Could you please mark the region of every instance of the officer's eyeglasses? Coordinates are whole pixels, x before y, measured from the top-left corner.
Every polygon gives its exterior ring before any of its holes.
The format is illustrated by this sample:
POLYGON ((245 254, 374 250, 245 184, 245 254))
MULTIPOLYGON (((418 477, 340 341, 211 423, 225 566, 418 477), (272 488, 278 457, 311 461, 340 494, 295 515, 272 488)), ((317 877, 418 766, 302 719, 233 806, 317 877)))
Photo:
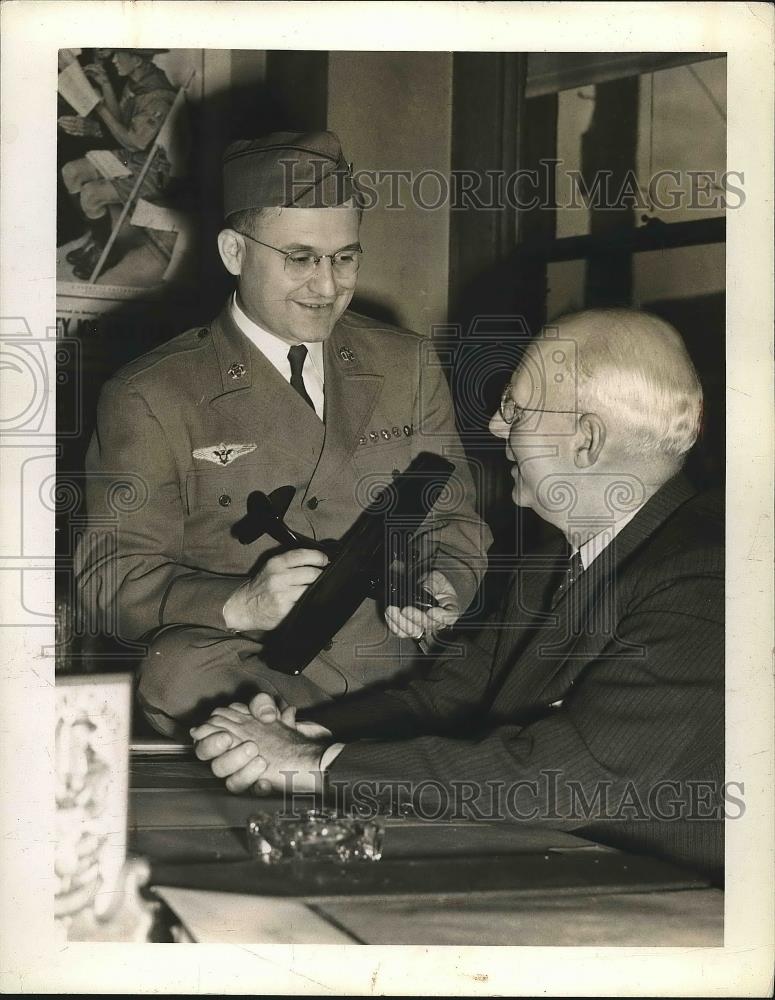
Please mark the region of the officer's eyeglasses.
POLYGON ((502 394, 499 408, 500 416, 506 424, 512 427, 518 427, 523 421, 526 414, 533 413, 547 413, 578 414, 582 411, 523 407, 516 403, 512 395, 512 386, 508 383, 502 394))
POLYGON ((363 250, 360 246, 343 249, 331 254, 318 255, 309 250, 296 250, 286 251, 268 244, 253 237, 246 233, 238 231, 242 235, 256 243, 284 256, 284 271, 296 278, 302 279, 311 277, 315 272, 322 259, 326 258, 330 259, 333 271, 338 276, 344 278, 351 278, 357 275, 363 250))

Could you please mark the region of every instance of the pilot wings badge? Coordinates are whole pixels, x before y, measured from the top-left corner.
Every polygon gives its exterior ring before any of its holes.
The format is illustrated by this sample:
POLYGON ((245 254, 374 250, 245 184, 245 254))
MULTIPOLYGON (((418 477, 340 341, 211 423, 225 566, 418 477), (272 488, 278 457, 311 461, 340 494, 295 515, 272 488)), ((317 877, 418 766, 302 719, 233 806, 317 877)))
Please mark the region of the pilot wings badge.
POLYGON ((192 453, 193 458, 200 459, 222 465, 229 465, 238 458, 254 451, 258 445, 254 443, 247 444, 243 443, 226 444, 222 442, 217 445, 195 449, 192 453))

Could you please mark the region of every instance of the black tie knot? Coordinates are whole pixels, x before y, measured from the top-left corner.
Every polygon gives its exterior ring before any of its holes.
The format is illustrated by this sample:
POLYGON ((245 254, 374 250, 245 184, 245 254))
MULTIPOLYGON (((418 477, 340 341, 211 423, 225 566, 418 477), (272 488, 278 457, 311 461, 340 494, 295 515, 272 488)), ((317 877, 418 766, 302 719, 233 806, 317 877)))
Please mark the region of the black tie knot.
POLYGON ((288 353, 288 358, 290 365, 292 375, 301 375, 308 351, 305 345, 301 344, 290 347, 288 353))
POLYGON ((305 345, 301 344, 290 347, 287 355, 290 365, 291 373, 290 384, 307 404, 314 410, 314 405, 306 390, 302 372, 308 351, 305 345))

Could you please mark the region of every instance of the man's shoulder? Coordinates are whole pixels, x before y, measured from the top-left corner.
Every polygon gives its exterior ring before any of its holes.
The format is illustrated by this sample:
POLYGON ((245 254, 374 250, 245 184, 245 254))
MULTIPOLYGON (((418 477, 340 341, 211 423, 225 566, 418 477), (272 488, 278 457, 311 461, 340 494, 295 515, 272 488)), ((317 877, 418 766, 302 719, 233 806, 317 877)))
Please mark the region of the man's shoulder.
POLYGON ((714 489, 692 495, 677 507, 635 552, 630 567, 638 579, 639 588, 651 589, 667 585, 677 580, 696 581, 702 578, 714 592, 723 593, 725 556, 724 513, 723 490, 714 489))
POLYGON ((126 364, 115 373, 114 379, 121 382, 129 383, 139 390, 158 382, 169 384, 173 382, 177 383, 180 378, 190 379, 197 369, 209 368, 213 355, 212 337, 210 324, 193 327, 163 343, 126 364))
POLYGON ((338 321, 337 328, 339 332, 349 334, 362 340, 374 336, 374 343, 383 343, 387 340, 394 344, 404 344, 408 346, 413 346, 426 339, 422 335, 410 330, 380 319, 376 319, 354 311, 347 310, 338 321))
POLYGON ((430 360, 434 349, 430 338, 388 322, 347 310, 338 323, 336 329, 336 343, 339 348, 345 347, 350 348, 364 367, 371 367, 376 371, 392 374, 396 380, 414 384, 420 371, 439 366, 438 362, 430 360))
POLYGON ((676 509, 653 538, 653 545, 656 553, 664 555, 670 550, 676 553, 701 552, 723 554, 725 521, 724 516, 724 491, 719 487, 694 494, 676 509))

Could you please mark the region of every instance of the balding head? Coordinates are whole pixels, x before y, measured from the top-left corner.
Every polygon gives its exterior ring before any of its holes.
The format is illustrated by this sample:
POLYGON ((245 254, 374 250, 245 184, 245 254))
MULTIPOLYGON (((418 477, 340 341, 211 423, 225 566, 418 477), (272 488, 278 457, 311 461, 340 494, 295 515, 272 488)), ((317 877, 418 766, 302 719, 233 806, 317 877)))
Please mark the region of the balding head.
POLYGON ((506 455, 513 463, 515 503, 535 509, 544 518, 566 530, 571 516, 601 517, 608 509, 607 492, 615 481, 637 483, 632 503, 642 502, 678 471, 698 435, 703 396, 698 377, 678 332, 661 319, 645 313, 622 309, 599 309, 564 316, 530 344, 506 391, 505 402, 490 422, 492 432, 507 442, 506 455), (560 482, 575 499, 567 510, 555 500, 560 482))
POLYGON ((563 317, 556 322, 560 338, 576 345, 575 371, 570 370, 574 362, 569 356, 569 382, 575 389, 577 410, 598 413, 605 422, 609 441, 624 453, 679 466, 697 439, 702 411, 702 391, 696 371, 678 332, 664 320, 647 313, 624 309, 601 309, 581 312, 563 317))

